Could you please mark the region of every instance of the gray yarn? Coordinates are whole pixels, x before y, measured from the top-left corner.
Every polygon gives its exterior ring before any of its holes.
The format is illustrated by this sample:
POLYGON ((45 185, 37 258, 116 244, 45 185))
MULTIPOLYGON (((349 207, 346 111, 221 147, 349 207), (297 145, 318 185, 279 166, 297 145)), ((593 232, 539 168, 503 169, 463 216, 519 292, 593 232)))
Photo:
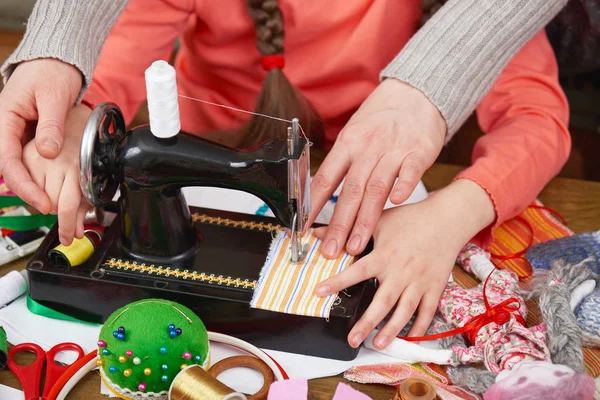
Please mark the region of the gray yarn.
POLYGON ((453 383, 460 382, 460 385, 479 395, 485 393, 494 382, 495 384, 496 374, 487 370, 470 366, 462 365, 463 366, 452 367, 448 367, 446 371, 453 383))
POLYGON ((551 270, 535 270, 533 281, 534 288, 531 294, 539 297, 539 304, 543 319, 546 325, 548 336, 548 346, 553 363, 566 365, 579 373, 584 373, 582 346, 582 332, 570 307, 570 294, 573 289, 586 280, 595 279, 595 274, 584 265, 590 260, 586 259, 579 263, 572 265, 560 260, 553 263, 551 270), (559 280, 563 284, 550 284, 555 280, 559 280))
MULTIPOLYGON (((466 388, 475 393, 480 395, 486 392, 487 390, 495 381, 496 374, 485 369, 479 368, 469 365, 462 365, 460 366, 448 366, 446 370, 452 382, 456 385, 466 388)), ((465 347, 466 343, 463 335, 456 335, 439 339, 442 348, 449 349, 455 346, 460 346, 465 347)), ((442 321, 440 317, 436 316, 433 321, 438 323, 431 326, 428 334, 433 334, 446 331, 453 329, 452 326, 442 321), (432 327, 437 324, 437 327, 432 327)))

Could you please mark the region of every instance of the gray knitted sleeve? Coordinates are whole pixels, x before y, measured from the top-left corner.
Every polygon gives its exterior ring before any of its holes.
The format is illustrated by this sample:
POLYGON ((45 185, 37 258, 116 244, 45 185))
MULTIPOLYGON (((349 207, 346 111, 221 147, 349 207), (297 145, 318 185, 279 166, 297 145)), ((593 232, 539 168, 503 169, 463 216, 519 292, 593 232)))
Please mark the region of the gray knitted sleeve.
POLYGON ((41 58, 55 58, 77 67, 83 73, 84 83, 80 95, 80 99, 91 82, 93 72, 105 40, 110 30, 127 4, 128 0, 38 0, 35 5, 27 24, 27 28, 23 39, 15 51, 6 61, 0 70, 5 82, 20 62, 41 58))
POLYGON ((405 82, 422 91, 440 111, 447 124, 446 143, 466 120, 488 91, 511 58, 553 18, 567 2, 567 0, 449 0, 417 33, 407 44, 400 53, 381 73, 381 79, 393 77, 405 82))

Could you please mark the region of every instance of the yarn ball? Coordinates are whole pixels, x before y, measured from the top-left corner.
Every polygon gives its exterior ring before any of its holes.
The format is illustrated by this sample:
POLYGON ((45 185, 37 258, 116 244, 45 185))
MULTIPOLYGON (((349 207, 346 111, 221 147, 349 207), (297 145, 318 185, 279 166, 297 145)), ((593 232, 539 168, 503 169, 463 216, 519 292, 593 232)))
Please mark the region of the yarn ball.
POLYGON ((561 238, 537 244, 531 247, 526 253, 526 257, 534 269, 541 269, 550 270, 553 262, 557 260, 561 259, 570 264, 576 264, 590 257, 597 259, 585 265, 596 273, 600 273, 600 229, 599 231, 580 234, 561 238))
POLYGON ((188 308, 177 303, 160 299, 145 299, 127 305, 117 310, 109 317, 101 330, 99 338, 98 364, 101 368, 101 376, 105 383, 117 394, 127 399, 136 399, 141 398, 166 399, 171 382, 180 371, 183 364, 200 364, 205 370, 209 364, 209 343, 207 331, 201 319, 188 308), (181 333, 173 335, 173 324, 181 333), (191 355, 193 359, 184 358, 191 355))
MULTIPOLYGON (((541 269, 550 270, 553 262, 561 259, 570 265, 578 264, 584 260, 591 259, 584 265, 595 273, 600 275, 600 230, 557 239, 535 245, 527 251, 526 256, 534 269, 541 269)), ((600 289, 597 285, 595 290, 581 301, 574 310, 576 320, 582 331, 583 341, 586 346, 600 347, 600 289)))

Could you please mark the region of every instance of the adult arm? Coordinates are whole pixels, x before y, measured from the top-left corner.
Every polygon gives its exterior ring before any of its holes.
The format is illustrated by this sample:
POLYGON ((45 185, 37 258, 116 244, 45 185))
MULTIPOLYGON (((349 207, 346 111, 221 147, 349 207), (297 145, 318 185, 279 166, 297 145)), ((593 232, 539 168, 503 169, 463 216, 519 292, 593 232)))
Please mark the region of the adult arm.
POLYGON ((82 97, 92 80, 92 75, 106 37, 129 0, 38 0, 35 5, 27 24, 27 28, 23 39, 17 48, 1 67, 0 72, 3 76, 5 84, 20 63, 43 58, 53 58, 76 67, 82 74, 83 79, 78 98, 82 97))
MULTIPOLYGON (((436 107, 445 119, 447 126, 446 142, 448 142, 475 109, 513 56, 555 17, 569 0, 448 0, 411 39, 399 54, 381 73, 381 78, 396 78, 420 90, 436 107)), ((423 4, 432 2, 424 0, 423 4)))
POLYGON ((343 179, 345 183, 324 240, 323 255, 333 257, 344 249, 352 254, 360 254, 364 249, 376 226, 387 198, 397 204, 404 202, 410 195, 426 170, 435 160, 442 148, 476 107, 513 56, 558 13, 567 0, 450 0, 423 26, 398 55, 381 73, 382 83, 367 99, 342 131, 330 153, 315 176, 311 188, 311 222, 343 179))
POLYGON ((126 0, 38 0, 29 19, 24 39, 0 69, 6 85, 0 94, 0 170, 8 186, 19 196, 43 213, 57 212, 43 188, 32 179, 22 162, 23 145, 35 134, 35 142, 38 153, 47 158, 55 158, 60 152, 63 144, 65 120, 68 111, 82 96, 91 81, 92 72, 106 36, 125 5, 126 0))

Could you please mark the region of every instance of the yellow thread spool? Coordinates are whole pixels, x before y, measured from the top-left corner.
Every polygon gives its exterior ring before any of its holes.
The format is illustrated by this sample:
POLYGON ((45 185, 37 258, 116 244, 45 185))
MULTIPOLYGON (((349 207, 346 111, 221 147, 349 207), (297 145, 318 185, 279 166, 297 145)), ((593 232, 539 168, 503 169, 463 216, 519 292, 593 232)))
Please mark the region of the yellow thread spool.
POLYGON ((198 365, 191 365, 180 372, 173 381, 169 390, 169 400, 247 400, 245 395, 237 392, 214 378, 198 365))
POLYGON ((435 400, 437 397, 435 389, 427 380, 417 377, 405 379, 399 386, 394 397, 394 400, 435 400))
POLYGON ((88 236, 87 232, 81 239, 75 238, 69 246, 65 246, 60 244, 49 252, 49 256, 52 263, 59 266, 71 267, 75 267, 80 265, 87 261, 93 254, 95 249, 94 243, 88 236))

